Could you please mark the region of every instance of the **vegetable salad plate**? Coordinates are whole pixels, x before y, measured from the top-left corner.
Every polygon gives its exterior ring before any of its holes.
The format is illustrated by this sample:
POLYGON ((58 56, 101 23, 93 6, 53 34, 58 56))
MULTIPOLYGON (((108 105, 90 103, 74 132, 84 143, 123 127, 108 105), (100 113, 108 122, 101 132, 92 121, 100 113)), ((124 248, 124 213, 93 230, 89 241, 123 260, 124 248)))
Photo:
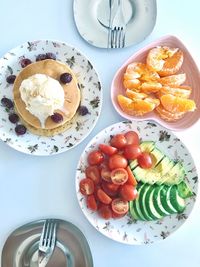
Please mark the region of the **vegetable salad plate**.
MULTIPOLYGON (((109 5, 109 1, 105 0, 84 0, 86 1, 78 0, 74 0, 74 16, 76 25, 78 30, 80 34, 88 43, 97 47, 103 48, 107 48, 108 33, 109 25, 109 14, 110 10, 109 5)), ((124 17, 126 26, 126 36, 125 47, 136 44, 142 41, 150 34, 154 27, 156 20, 157 11, 156 4, 155 0, 124 0, 122 1, 124 17)), ((114 5, 119 1, 115 1, 114 5)))
MULTIPOLYGON (((123 243, 134 245, 150 244, 164 239, 168 237, 177 230, 185 223, 193 208, 196 198, 198 186, 198 177, 194 162, 190 153, 181 140, 176 137, 176 135, 169 130, 152 121, 140 121, 136 122, 124 121, 112 125, 104 129, 93 138, 87 146, 81 156, 77 166, 76 177, 76 191, 79 204, 82 211, 90 223, 94 226, 97 231, 114 240, 123 243), (150 169, 143 169, 138 166, 139 159, 135 161, 129 161, 129 166, 137 180, 137 187, 138 195, 134 200, 129 202, 129 208, 123 217, 112 216, 118 211, 122 213, 122 207, 113 206, 116 201, 115 197, 108 190, 103 190, 111 197, 109 203, 107 202, 108 197, 102 199, 102 188, 99 192, 99 187, 104 188, 105 181, 101 179, 99 184, 93 171, 93 176, 85 171, 89 164, 95 163, 88 156, 93 151, 98 150, 107 153, 109 168, 111 168, 109 154, 115 153, 114 149, 107 150, 99 144, 110 145, 110 140, 118 134, 124 134, 131 131, 136 132, 140 139, 140 147, 149 152, 152 157, 154 156, 157 161, 152 169, 155 175, 148 175, 150 169), (85 177, 93 179, 96 190, 93 186, 94 197, 98 203, 96 209, 93 203, 88 201, 92 190, 89 186, 85 187, 85 193, 81 187, 81 181, 86 181, 85 177), (107 213, 100 217, 100 208, 102 211, 102 201, 110 207, 112 214, 109 218, 107 213), (173 190, 176 195, 175 199, 171 194, 173 190), (185 188, 186 183, 189 190, 185 188), (159 185, 158 181, 162 182, 159 185), (139 185, 143 183, 143 186, 139 185)), ((125 199, 124 194, 122 196, 122 189, 124 184, 120 186, 120 195, 115 196, 118 198, 125 199)), ((115 176, 111 177, 112 181, 116 183, 117 175, 115 171, 115 176)), ((104 179, 102 172, 103 165, 99 165, 102 179, 104 179)), ((122 183, 123 175, 118 177, 122 183)), ((125 157, 125 149, 123 154, 125 157)))
POLYGON ((3 56, 0 60, 0 67, 1 71, 0 76, 0 99, 5 97, 13 100, 13 84, 8 83, 7 77, 11 75, 17 75, 22 69, 22 65, 23 59, 27 59, 34 63, 38 55, 46 53, 51 56, 55 55, 57 61, 64 63, 72 69, 77 79, 81 97, 80 105, 85 108, 84 113, 78 109, 73 119, 69 122, 69 126, 65 132, 49 137, 35 135, 28 132, 22 136, 15 133, 15 124, 11 123, 8 118, 9 114, 9 110, 0 103, 0 139, 13 148, 24 153, 36 155, 50 155, 64 152, 77 145, 91 132, 95 125, 100 114, 102 99, 101 83, 100 82, 96 71, 90 61, 79 51, 65 43, 56 41, 45 40, 27 42, 15 48, 3 56))

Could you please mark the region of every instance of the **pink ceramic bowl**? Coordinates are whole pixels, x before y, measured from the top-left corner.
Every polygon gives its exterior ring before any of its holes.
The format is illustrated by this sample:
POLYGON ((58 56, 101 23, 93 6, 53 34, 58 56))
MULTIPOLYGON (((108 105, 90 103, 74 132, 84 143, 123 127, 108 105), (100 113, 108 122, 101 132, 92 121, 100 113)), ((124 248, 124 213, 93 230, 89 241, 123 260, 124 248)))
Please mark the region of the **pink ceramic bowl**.
POLYGON ((169 129, 177 131, 186 129, 190 127, 199 120, 200 116, 200 74, 197 66, 194 60, 187 49, 181 41, 177 38, 173 36, 168 35, 163 37, 152 43, 143 48, 131 56, 122 66, 117 72, 114 77, 112 82, 111 89, 111 99, 114 107, 119 114, 123 117, 129 120, 153 120, 159 123, 165 127, 169 129), (128 65, 129 64, 135 61, 141 62, 145 62, 148 51, 152 48, 158 46, 163 46, 178 47, 183 51, 184 55, 184 61, 182 67, 178 73, 186 73, 187 79, 184 84, 192 87, 192 94, 189 98, 195 100, 197 108, 194 112, 189 112, 182 118, 174 122, 167 122, 162 119, 154 112, 149 113, 141 117, 131 116, 122 111, 117 101, 117 96, 120 94, 125 95, 125 90, 123 84, 123 75, 128 65))

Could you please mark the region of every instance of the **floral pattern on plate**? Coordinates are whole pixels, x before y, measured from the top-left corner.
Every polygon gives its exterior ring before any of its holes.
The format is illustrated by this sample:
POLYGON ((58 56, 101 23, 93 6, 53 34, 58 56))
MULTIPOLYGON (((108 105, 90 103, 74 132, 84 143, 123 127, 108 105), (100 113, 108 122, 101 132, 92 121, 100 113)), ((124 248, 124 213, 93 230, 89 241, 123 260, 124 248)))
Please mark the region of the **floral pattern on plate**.
POLYGON ((5 96, 13 100, 12 91, 13 85, 6 82, 6 78, 11 74, 17 75, 22 68, 20 63, 22 59, 27 58, 34 62, 38 54, 46 53, 50 52, 55 54, 57 59, 58 60, 68 65, 76 75, 81 93, 81 101, 80 105, 86 106, 89 112, 86 116, 81 116, 78 112, 72 120, 68 129, 64 133, 51 137, 46 137, 34 135, 28 132, 23 136, 17 136, 15 132, 15 124, 12 124, 8 119, 8 110, 6 109, 0 104, 0 139, 15 149, 25 153, 37 155, 49 155, 64 152, 77 145, 85 138, 86 138, 95 126, 101 111, 102 99, 102 95, 101 84, 97 73, 90 61, 79 51, 65 43, 55 41, 41 40, 40 41, 28 42, 13 49, 0 59, 0 99, 5 96))
POLYGON ((124 121, 110 126, 103 130, 94 137, 87 146, 81 156, 77 167, 76 176, 76 187, 78 202, 84 214, 92 225, 100 232, 106 236, 116 241, 128 244, 137 245, 150 244, 166 238, 180 227, 185 222, 193 208, 196 198, 198 186, 198 177, 192 157, 183 143, 170 131, 154 122, 148 121, 130 122, 132 121, 124 121), (93 212, 86 207, 85 199, 79 190, 79 184, 81 179, 85 178, 84 171, 87 165, 87 155, 93 150, 97 149, 100 143, 108 143, 112 135, 129 131, 130 130, 137 131, 142 141, 155 141, 157 147, 172 159, 182 161, 186 170, 187 174, 186 178, 194 194, 194 196, 186 200, 186 208, 184 213, 171 215, 160 220, 147 222, 134 220, 128 215, 122 218, 116 220, 116 219, 105 220, 99 217, 97 213, 93 212))

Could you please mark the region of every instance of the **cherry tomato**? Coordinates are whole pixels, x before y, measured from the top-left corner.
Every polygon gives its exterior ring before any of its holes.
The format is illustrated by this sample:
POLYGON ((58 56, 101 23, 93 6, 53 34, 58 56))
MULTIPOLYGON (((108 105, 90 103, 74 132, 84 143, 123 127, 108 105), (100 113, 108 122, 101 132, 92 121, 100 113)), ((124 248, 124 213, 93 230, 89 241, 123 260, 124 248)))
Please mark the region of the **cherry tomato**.
POLYGON ((134 131, 129 131, 124 134, 124 135, 126 139, 128 145, 130 144, 139 145, 140 142, 138 134, 134 131))
POLYGON ((109 158, 109 162, 108 164, 110 169, 112 170, 118 168, 126 168, 128 164, 127 159, 123 156, 119 154, 115 154, 113 155, 109 158))
POLYGON ((113 154, 117 153, 117 148, 115 147, 103 144, 100 144, 99 147, 100 150, 105 154, 109 156, 113 155, 113 154))
POLYGON ((111 206, 105 205, 101 205, 98 211, 99 215, 103 218, 108 220, 108 219, 112 218, 112 211, 110 207, 111 206))
POLYGON ((92 179, 95 184, 99 184, 100 180, 100 171, 98 167, 96 166, 88 166, 85 171, 86 177, 92 179))
POLYGON ((128 201, 126 201, 120 198, 117 198, 113 200, 111 204, 111 207, 113 211, 117 214, 121 215, 125 215, 128 211, 129 208, 128 201))
POLYGON ((111 146, 115 147, 119 149, 120 149, 124 148, 127 143, 125 136, 122 134, 117 134, 112 137, 110 142, 111 146))
POLYGON ((149 153, 145 152, 144 152, 138 157, 137 161, 138 159, 138 163, 141 168, 148 169, 152 167, 153 163, 152 159, 149 153))
POLYGON ((128 179, 128 174, 126 170, 122 168, 119 168, 112 170, 111 175, 111 179, 113 183, 114 184, 121 185, 125 183, 126 183, 126 182, 128 179))
POLYGON ((124 155, 126 159, 133 160, 139 157, 142 152, 141 153, 141 149, 139 145, 135 145, 132 144, 125 146, 124 151, 124 155))
POLYGON ((120 196, 121 196, 123 200, 130 201, 136 199, 138 195, 136 188, 134 186, 127 184, 123 184, 125 185, 121 186, 120 191, 120 196))
POLYGON ((106 181, 109 182, 111 182, 111 172, 108 167, 103 167, 101 171, 101 178, 106 181))
POLYGON ((88 161, 89 165, 99 165, 104 161, 104 157, 102 153, 103 152, 101 152, 97 150, 94 151, 90 152, 92 153, 89 153, 88 157, 88 161))
POLYGON ((118 193, 119 185, 113 184, 114 183, 105 182, 103 181, 101 185, 102 185, 102 189, 106 192, 106 194, 112 197, 117 195, 118 193))
POLYGON ((136 186, 137 185, 137 181, 132 172, 130 167, 128 165, 126 169, 127 170, 128 176, 127 184, 129 184, 133 186, 136 186))
POLYGON ((123 217, 127 214, 126 213, 122 214, 118 214, 112 210, 112 218, 114 219, 118 219, 123 217))
POLYGON ((79 185, 80 191, 83 195, 90 195, 94 193, 94 182, 90 179, 86 178, 81 180, 79 185))
POLYGON ((88 195, 86 201, 87 207, 92 210, 95 211, 97 210, 97 203, 95 198, 94 195, 88 195))
POLYGON ((98 199, 103 203, 106 204, 110 204, 112 200, 102 189, 98 189, 97 192, 98 199))

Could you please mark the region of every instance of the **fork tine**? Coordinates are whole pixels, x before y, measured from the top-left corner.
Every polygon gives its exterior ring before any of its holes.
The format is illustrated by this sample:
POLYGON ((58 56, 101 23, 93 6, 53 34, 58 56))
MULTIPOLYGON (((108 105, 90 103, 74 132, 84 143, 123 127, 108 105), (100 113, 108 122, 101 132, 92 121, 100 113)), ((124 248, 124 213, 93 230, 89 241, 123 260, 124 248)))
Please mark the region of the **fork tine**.
POLYGON ((50 246, 54 246, 56 241, 56 230, 57 226, 55 222, 53 222, 52 229, 53 227, 52 231, 52 235, 51 242, 50 246))

